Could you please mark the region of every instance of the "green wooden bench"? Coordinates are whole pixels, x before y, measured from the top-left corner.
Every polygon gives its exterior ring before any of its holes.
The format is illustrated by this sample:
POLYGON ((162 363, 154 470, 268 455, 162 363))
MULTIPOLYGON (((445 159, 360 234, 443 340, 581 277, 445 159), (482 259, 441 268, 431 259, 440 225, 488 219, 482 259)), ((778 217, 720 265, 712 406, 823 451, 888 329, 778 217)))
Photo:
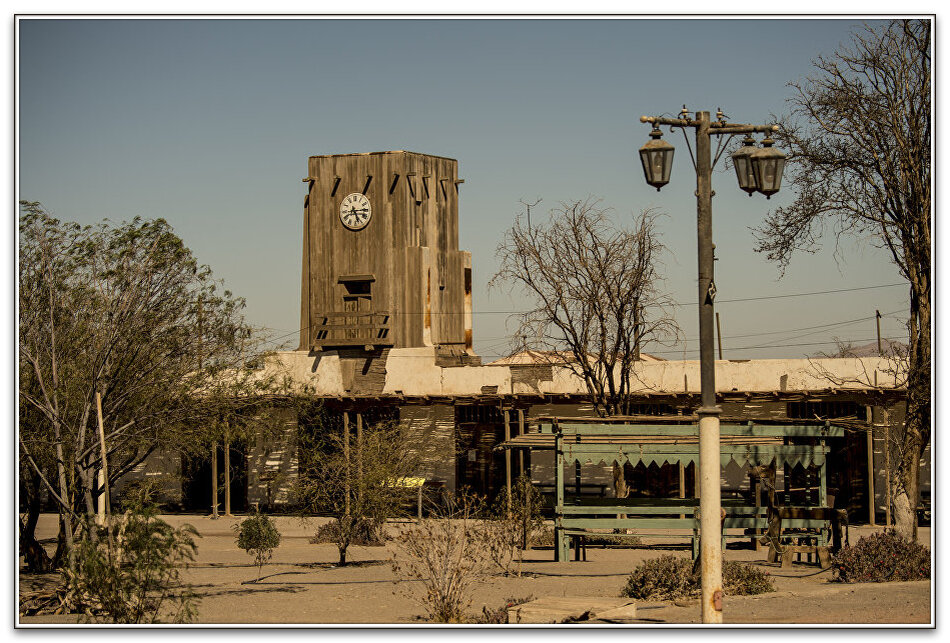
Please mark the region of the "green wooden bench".
MULTIPOLYGON (((699 555, 700 525, 698 515, 699 499, 659 498, 642 499, 590 498, 579 499, 568 496, 555 520, 556 560, 567 560, 571 548, 575 549, 575 560, 584 550, 586 537, 604 534, 592 531, 598 529, 634 529, 632 536, 689 540, 694 558, 699 555)), ((806 537, 819 539, 819 546, 827 545, 831 524, 830 514, 814 513, 813 508, 797 507, 783 507, 779 537, 787 541, 806 537), (814 533, 798 534, 795 530, 806 529, 814 533)), ((740 540, 757 539, 750 531, 754 529, 765 531, 768 527, 767 508, 746 505, 738 501, 723 500, 722 507, 726 513, 722 526, 721 542, 724 549, 727 539, 740 540)))

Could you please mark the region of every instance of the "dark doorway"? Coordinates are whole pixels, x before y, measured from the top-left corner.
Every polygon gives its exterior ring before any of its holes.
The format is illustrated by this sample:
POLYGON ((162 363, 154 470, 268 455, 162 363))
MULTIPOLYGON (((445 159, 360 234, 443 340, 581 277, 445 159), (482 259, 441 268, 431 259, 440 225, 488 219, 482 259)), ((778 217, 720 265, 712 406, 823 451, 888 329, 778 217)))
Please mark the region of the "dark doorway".
POLYGON ((493 449, 504 440, 504 417, 497 407, 485 405, 456 406, 456 489, 461 490, 465 489, 473 493, 492 499, 505 485, 505 462, 503 453, 493 449))
MULTIPOLYGON (((182 507, 187 512, 210 514, 212 510, 212 474, 211 457, 210 452, 206 455, 196 456, 182 456, 182 507)), ((231 443, 229 468, 230 480, 230 507, 232 512, 245 512, 247 508, 247 460, 244 446, 231 443)), ((218 511, 223 515, 225 507, 225 484, 224 447, 218 444, 218 511)))

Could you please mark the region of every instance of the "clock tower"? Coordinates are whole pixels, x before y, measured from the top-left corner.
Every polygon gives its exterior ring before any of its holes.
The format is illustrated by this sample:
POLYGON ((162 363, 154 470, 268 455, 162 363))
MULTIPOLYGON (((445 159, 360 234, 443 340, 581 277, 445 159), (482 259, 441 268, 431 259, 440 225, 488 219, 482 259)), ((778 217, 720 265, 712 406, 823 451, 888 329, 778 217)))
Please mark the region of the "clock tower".
POLYGON ((471 253, 458 250, 458 163, 454 159, 403 151, 309 157, 304 214, 300 349, 310 351, 351 348, 373 351, 389 348, 436 347, 443 353, 472 356, 471 253))

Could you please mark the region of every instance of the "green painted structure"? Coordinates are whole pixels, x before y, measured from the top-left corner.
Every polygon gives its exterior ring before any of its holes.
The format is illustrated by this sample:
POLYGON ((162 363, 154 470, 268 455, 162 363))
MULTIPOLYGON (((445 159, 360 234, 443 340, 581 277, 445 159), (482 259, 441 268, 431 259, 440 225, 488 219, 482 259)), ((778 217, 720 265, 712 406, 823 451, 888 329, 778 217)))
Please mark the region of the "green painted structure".
MULTIPOLYGON (((588 420, 573 418, 539 418, 537 434, 520 442, 534 442, 529 448, 554 448, 556 457, 555 512, 555 560, 569 561, 570 540, 588 534, 590 529, 633 528, 638 535, 687 537, 691 538, 694 557, 698 554, 699 537, 698 498, 597 498, 568 493, 564 465, 600 463, 688 464, 698 461, 698 430, 695 417, 679 416, 667 418, 603 418, 588 420)), ((788 420, 765 421, 723 417, 721 421, 721 464, 725 467, 731 460, 742 466, 812 466, 818 469, 818 509, 827 508, 826 457, 830 450, 826 440, 844 437, 845 428, 829 422, 808 422, 788 420)), ((723 546, 727 537, 749 538, 748 534, 726 535, 726 530, 766 529, 768 525, 767 507, 741 500, 724 500, 723 546)), ((789 530, 805 528, 817 531, 818 545, 827 546, 830 534, 830 521, 823 518, 829 512, 808 512, 817 507, 783 507, 783 510, 804 510, 782 521, 783 536, 789 530)), ((525 445, 514 439, 505 444, 510 448, 525 445)))

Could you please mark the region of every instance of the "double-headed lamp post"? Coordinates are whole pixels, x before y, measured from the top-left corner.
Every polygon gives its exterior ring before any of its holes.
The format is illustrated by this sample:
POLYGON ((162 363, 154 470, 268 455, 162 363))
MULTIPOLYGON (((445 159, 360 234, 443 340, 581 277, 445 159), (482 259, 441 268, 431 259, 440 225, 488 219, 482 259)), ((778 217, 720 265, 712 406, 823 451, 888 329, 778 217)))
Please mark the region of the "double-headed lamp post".
POLYGON ((696 112, 693 119, 684 106, 679 118, 668 118, 641 116, 639 121, 652 124, 651 140, 639 150, 647 183, 659 189, 670 180, 674 147, 662 139, 661 125, 684 129, 691 128, 695 131, 695 157, 697 212, 701 407, 696 411, 699 418, 699 448, 702 623, 722 623, 722 574, 720 474, 720 436, 719 417, 721 410, 716 404, 714 338, 714 302, 716 291, 714 280, 714 246, 712 242, 711 201, 714 193, 711 188, 713 161, 711 153, 711 136, 746 134, 743 144, 732 156, 740 188, 750 193, 759 192, 769 197, 779 190, 786 156, 770 146, 774 143, 768 136, 779 128, 773 125, 752 125, 727 123, 719 111, 714 122, 707 111, 696 112), (753 133, 764 133, 763 148, 754 147, 753 133))

